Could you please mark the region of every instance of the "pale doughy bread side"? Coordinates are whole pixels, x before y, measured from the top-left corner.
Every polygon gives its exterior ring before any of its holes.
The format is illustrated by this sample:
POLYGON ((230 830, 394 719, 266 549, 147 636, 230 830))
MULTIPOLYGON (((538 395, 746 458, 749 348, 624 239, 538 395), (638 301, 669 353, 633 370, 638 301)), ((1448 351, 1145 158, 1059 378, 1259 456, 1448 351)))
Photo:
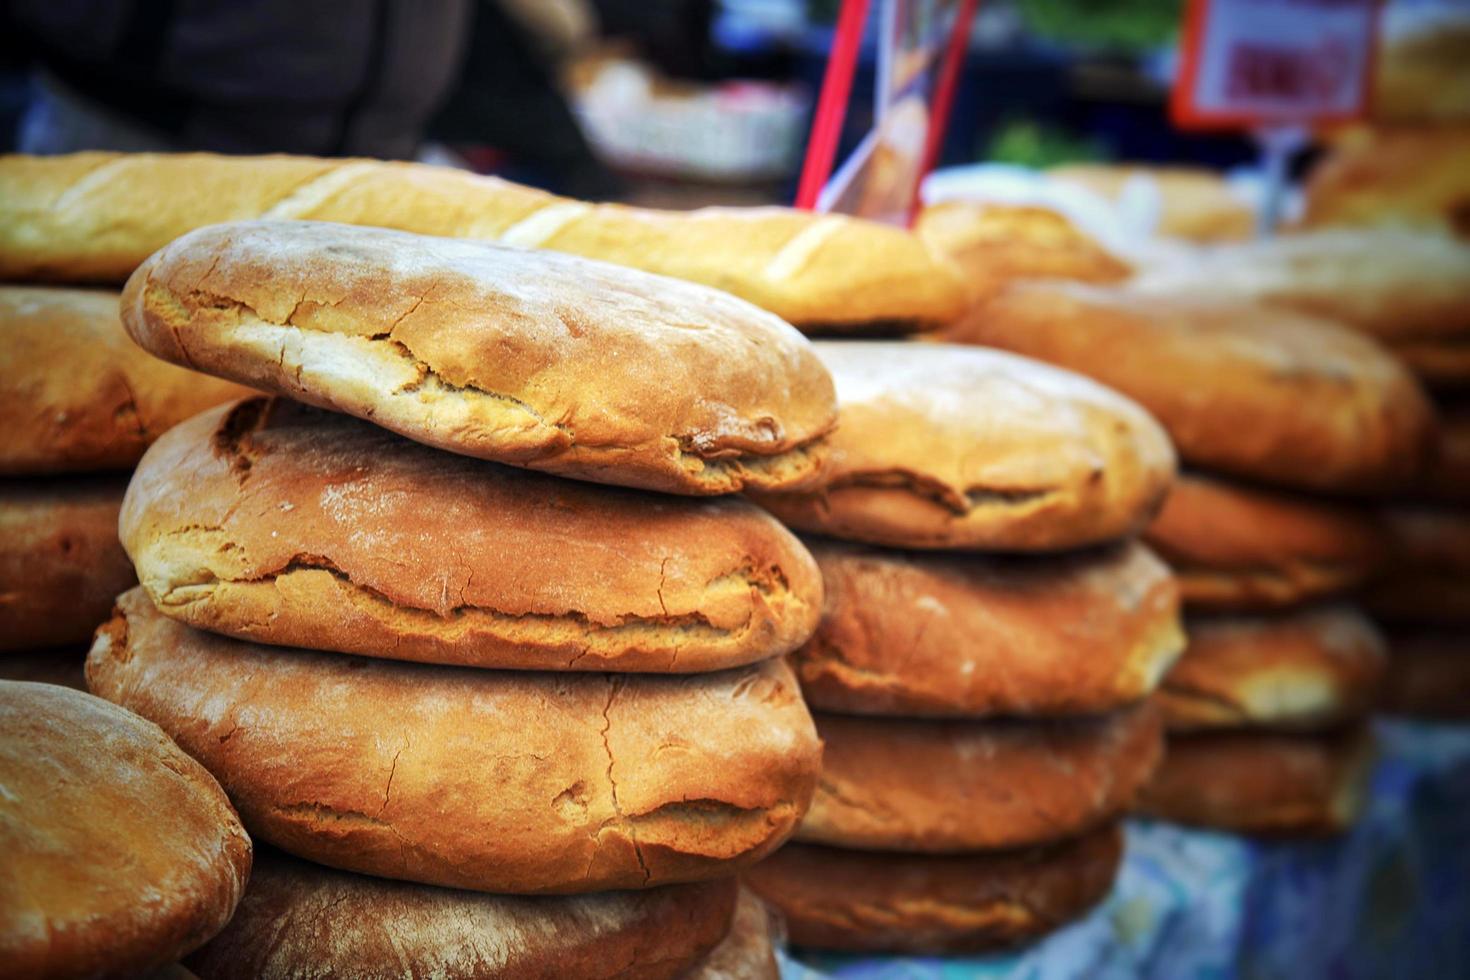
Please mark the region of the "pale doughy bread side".
POLYGON ((118 516, 127 483, 123 477, 70 478, 0 481, 0 651, 17 651, 31 648, 87 644, 97 626, 107 619, 116 595, 136 584, 135 573, 118 538, 118 516))
POLYGON ((234 918, 222 932, 186 960, 204 980, 285 980, 310 976, 392 980, 403 977, 574 977, 601 980, 638 976, 666 980, 678 977, 725 936, 735 905, 737 886, 729 880, 643 890, 556 897, 507 896, 412 884, 345 872, 304 862, 267 847, 258 854, 249 885, 234 918))
POLYGON ((1190 646, 1166 677, 1155 699, 1162 709, 1166 728, 1175 731, 1247 727, 1295 730, 1323 730, 1362 719, 1374 709, 1383 683, 1387 661, 1384 638, 1367 618, 1351 605, 1332 605, 1269 615, 1193 616, 1186 622, 1190 646))
POLYGON ((1186 471, 1175 482, 1160 513, 1145 533, 1145 539, 1175 571, 1186 607, 1201 610, 1264 610, 1284 608, 1353 591, 1367 581, 1382 561, 1385 541, 1373 513, 1364 507, 1238 483, 1186 471))
POLYGON ((119 598, 119 614, 99 631, 86 668, 91 689, 156 721, 221 780, 254 835, 301 857, 347 870, 436 885, 511 893, 578 893, 694 881, 730 875, 781 844, 807 810, 822 751, 793 675, 780 659, 726 672, 678 677, 491 671, 412 664, 253 645, 190 629, 157 613, 139 588, 119 598))
POLYGON ((192 232, 156 253, 131 277, 122 301, 124 326, 140 345, 167 360, 359 417, 441 449, 572 477, 687 494, 728 493, 748 485, 776 487, 803 482, 821 465, 823 436, 836 422, 831 381, 805 339, 785 322, 742 301, 705 287, 565 255, 345 225, 276 221, 219 225, 192 232))
POLYGON ((1027 846, 1081 833, 1126 812, 1155 769, 1163 747, 1161 721, 1152 706, 1146 705, 1095 718, 1048 721, 937 722, 921 720, 864 718, 816 713, 817 729, 825 744, 823 767, 812 807, 795 838, 804 842, 866 850, 888 850, 917 853, 947 853, 1027 846))
POLYGON ((1361 811, 1373 759, 1372 731, 1365 727, 1326 734, 1288 734, 1248 731, 1171 735, 1160 769, 1144 791, 1138 811, 1162 820, 1216 829, 1268 835, 1310 835, 1339 833, 1349 828, 1361 811))
POLYGON ((219 784, 150 722, 92 695, 49 684, 0 681, 0 801, 0 970, 13 977, 140 976, 173 961, 210 938, 229 920, 245 887, 251 864, 251 843, 219 784))
POLYGON ((740 498, 693 499, 572 482, 436 451, 361 421, 282 400, 258 398, 211 410, 172 430, 149 452, 134 475, 120 521, 121 534, 148 593, 162 613, 198 627, 261 642, 408 660, 499 668, 693 672, 725 668, 789 652, 811 635, 821 611, 821 575, 800 542, 767 514, 740 498))
POLYGON ((208 407, 249 393, 246 388, 163 362, 132 343, 121 325, 118 293, 106 291, 0 285, 0 419, 0 477, 125 469, 136 463, 151 442, 173 425, 208 407))
POLYGON ((483 239, 580 255, 724 289, 799 325, 830 329, 867 329, 874 325, 916 330, 947 321, 962 311, 963 295, 957 273, 911 234, 879 223, 781 208, 708 208, 690 212, 666 212, 608 204, 584 204, 491 177, 420 164, 282 156, 83 153, 57 157, 0 156, 0 279, 121 282, 150 254, 193 229, 220 222, 255 218, 304 219, 379 226, 425 234, 483 239))
POLYGON ((1051 716, 1101 713, 1134 703, 1150 694, 1184 647, 1177 587, 1167 567, 1136 542, 1075 555, 1007 557, 895 552, 819 539, 807 540, 825 582, 826 609, 815 636, 792 657, 807 703, 819 710, 850 714, 958 718, 997 715, 1051 716))
POLYGON ((1080 376, 1003 352, 945 345, 831 341, 814 344, 837 384, 841 424, 830 440, 829 461, 813 483, 787 492, 755 494, 756 500, 794 528, 867 543, 906 548, 1041 551, 1069 549, 1118 539, 1135 533, 1153 516, 1174 474, 1175 459, 1166 434, 1148 414, 1127 399, 1080 376))
POLYGON ((853 952, 919 955, 966 954, 1000 949, 1040 937, 1075 919, 1104 898, 1114 882, 1124 849, 1122 829, 1115 822, 1072 839, 1026 849, 937 856, 857 851, 791 843, 745 873, 745 882, 784 914, 793 945, 853 952))
POLYGON ((1166 427, 1183 461, 1201 467, 1269 483, 1326 491, 1375 491, 1406 486, 1417 474, 1432 438, 1433 412, 1422 389, 1405 367, 1380 345, 1334 322, 1294 312, 1252 305, 1233 295, 1208 295, 1203 286, 1146 293, 1135 286, 1111 289, 1064 282, 1016 283, 941 334, 940 339, 1002 348, 1084 373, 1136 400, 1166 427))

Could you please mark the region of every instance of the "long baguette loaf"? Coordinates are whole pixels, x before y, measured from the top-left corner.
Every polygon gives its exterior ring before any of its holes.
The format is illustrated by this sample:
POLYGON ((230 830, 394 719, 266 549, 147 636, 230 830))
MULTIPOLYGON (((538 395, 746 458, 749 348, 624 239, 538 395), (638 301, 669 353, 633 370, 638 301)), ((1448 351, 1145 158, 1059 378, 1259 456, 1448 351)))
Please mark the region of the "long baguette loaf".
POLYGON ((803 327, 822 330, 917 329, 954 319, 962 312, 963 296, 958 274, 910 233, 875 223, 773 207, 669 212, 573 201, 497 179, 420 164, 282 156, 230 157, 205 154, 123 154, 94 152, 57 157, 0 156, 0 279, 121 283, 150 253, 199 226, 247 218, 308 219, 380 226, 436 235, 487 239, 598 258, 724 289, 803 327))

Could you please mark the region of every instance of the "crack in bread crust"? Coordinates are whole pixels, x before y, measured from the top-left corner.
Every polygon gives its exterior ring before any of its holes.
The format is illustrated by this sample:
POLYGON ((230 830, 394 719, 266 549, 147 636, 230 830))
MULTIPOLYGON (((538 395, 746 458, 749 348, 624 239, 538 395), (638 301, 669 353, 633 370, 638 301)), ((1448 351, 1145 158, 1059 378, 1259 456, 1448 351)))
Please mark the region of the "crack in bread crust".
MULTIPOLYGON (((328 575, 338 588, 335 594, 359 614, 395 631, 394 659, 433 659, 429 649, 416 656, 421 644, 430 649, 452 644, 473 634, 516 647, 526 667, 600 670, 615 662, 619 671, 662 672, 677 670, 681 650, 697 643, 704 649, 747 651, 747 663, 763 658, 768 652, 754 634, 766 624, 754 611, 738 629, 717 627, 701 612, 656 616, 622 613, 614 623, 600 623, 580 609, 557 614, 514 612, 468 603, 453 606, 447 614, 394 601, 365 583, 356 582, 327 556, 297 554, 279 568, 248 577, 222 578, 203 563, 188 580, 146 582, 151 597, 161 610, 204 628, 219 628, 211 607, 261 608, 273 605, 281 587, 313 575, 328 575), (263 601, 250 602, 251 592, 265 594, 263 601), (547 662, 556 655, 567 656, 559 665, 547 662)), ((788 588, 778 569, 765 576, 747 566, 714 578, 705 585, 705 593, 727 591, 759 593, 763 605, 778 609, 806 604, 788 588)), ((190 525, 169 536, 197 541, 202 528, 190 525)), ((225 629, 246 638, 256 638, 257 631, 249 626, 225 629)), ((194 563, 159 556, 165 569, 194 563)), ((380 649, 370 641, 363 649, 342 651, 374 655, 380 649)))
POLYGON ((383 330, 352 334, 312 323, 313 314, 334 307, 301 297, 284 319, 272 319, 243 300, 201 287, 209 272, 184 293, 149 277, 144 290, 144 305, 170 330, 180 358, 192 366, 202 356, 185 343, 178 326, 200 308, 232 318, 222 342, 230 349, 273 353, 274 372, 256 366, 244 383, 279 390, 320 407, 347 411, 434 446, 553 472, 567 472, 586 477, 586 468, 624 471, 630 466, 655 467, 659 474, 645 474, 636 484, 653 489, 719 494, 738 491, 747 486, 760 489, 796 487, 813 478, 826 460, 825 430, 803 439, 783 439, 772 452, 755 451, 750 439, 736 435, 717 437, 698 432, 670 433, 643 443, 629 443, 612 436, 604 443, 590 443, 585 435, 517 395, 464 380, 450 381, 394 332, 429 296, 421 295, 383 330), (369 395, 343 390, 342 378, 376 391, 369 395), (454 403, 443 396, 468 396, 446 422, 444 409, 454 403), (446 427, 452 435, 436 438, 427 430, 446 427))

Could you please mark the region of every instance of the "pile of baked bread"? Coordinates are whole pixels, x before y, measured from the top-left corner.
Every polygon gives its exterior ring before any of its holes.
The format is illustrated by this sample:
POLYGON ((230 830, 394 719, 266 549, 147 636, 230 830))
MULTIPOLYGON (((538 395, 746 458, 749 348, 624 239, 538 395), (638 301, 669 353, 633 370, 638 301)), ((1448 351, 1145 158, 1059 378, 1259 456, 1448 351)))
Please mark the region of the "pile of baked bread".
MULTIPOLYGON (((1461 350, 1470 333, 1470 247, 1432 222, 1403 220, 1369 228, 1315 224, 1262 242, 1228 241, 1218 222, 1192 232, 1209 246, 1178 241, 1131 255, 1115 255, 1054 210, 949 202, 925 213, 919 231, 984 283, 966 315, 937 333, 939 340, 1003 348, 1083 372, 1138 400, 1168 431, 1186 468, 1144 537, 1176 571, 1186 609, 1189 649, 1165 679, 1158 698, 1170 736, 1164 765, 1146 792, 1144 809, 1161 817, 1218 828, 1275 833, 1330 831, 1348 826, 1359 808, 1369 760, 1366 720, 1378 705, 1410 715, 1463 715, 1470 710, 1470 665, 1462 632, 1470 620, 1470 539, 1462 507, 1467 498, 1465 427, 1453 393, 1470 381, 1461 350), (1389 626, 1388 643, 1364 610, 1389 626)), ((1199 198, 1198 180, 1163 174, 1177 211, 1199 198)))
MULTIPOLYGON (((1351 819, 1367 756, 1365 720, 1384 681, 1383 639, 1346 599, 1379 568, 1386 535, 1367 501, 1413 489, 1435 420, 1419 383, 1377 342, 1270 295, 1243 301, 1223 271, 1181 285, 1203 259, 1136 270, 1049 215, 926 216, 921 233, 776 208, 666 213, 569 201, 496 180, 419 165, 280 157, 86 154, 0 160, 0 280, 49 284, 0 287, 7 428, 0 435, 0 643, 43 652, 1 661, 0 756, 23 791, 0 811, 10 881, 0 896, 0 959, 55 977, 140 972, 177 962, 206 977, 488 975, 773 977, 782 919, 794 944, 842 950, 937 953, 991 949, 1038 937, 1086 911, 1112 887, 1129 811, 1254 832, 1336 830, 1351 819), (69 680, 94 629, 83 693, 24 681, 69 680)), ((1378 585, 1376 608, 1392 608, 1393 579, 1378 585)))

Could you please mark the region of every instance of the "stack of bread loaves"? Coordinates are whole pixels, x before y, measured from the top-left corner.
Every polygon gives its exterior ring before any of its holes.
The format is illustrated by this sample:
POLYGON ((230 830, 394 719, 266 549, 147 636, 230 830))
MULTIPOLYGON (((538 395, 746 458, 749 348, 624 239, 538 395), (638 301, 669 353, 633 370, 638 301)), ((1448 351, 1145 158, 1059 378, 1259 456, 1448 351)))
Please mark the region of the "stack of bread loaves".
POLYGON ((16 679, 45 679, 79 686, 85 644, 110 611, 114 597, 136 581, 117 537, 117 518, 129 471, 152 440, 174 424, 210 406, 247 393, 242 387, 160 362, 130 343, 119 320, 116 292, 0 284, 0 415, 6 422, 0 433, 0 676, 16 679))
POLYGON ((830 949, 936 953, 990 949, 1041 935, 1084 911, 1109 891, 1123 846, 1118 819, 1153 772, 1162 747, 1159 720, 1145 700, 1182 646, 1176 586, 1166 567, 1133 538, 1153 514, 1173 475, 1174 457, 1162 429, 1139 407, 1084 378, 1005 353, 926 344, 830 341, 815 345, 836 383, 840 414, 828 464, 812 485, 787 491, 760 490, 752 496, 808 539, 825 583, 827 605, 817 633, 792 658, 826 747, 815 800, 793 843, 745 873, 748 884, 785 914, 793 943, 830 949))
MULTIPOLYGON (((1390 707, 1405 713, 1464 714, 1468 709, 1459 695, 1470 683, 1470 657, 1465 656, 1461 631, 1470 620, 1470 600, 1462 586, 1470 570, 1470 519, 1465 468, 1464 392, 1470 377, 1470 244, 1413 224, 1404 227, 1360 229, 1331 228, 1285 236, 1274 241, 1214 250, 1188 265, 1151 270, 1138 285, 1149 291, 1243 296, 1290 309, 1329 316, 1385 343, 1435 392, 1441 417, 1440 436, 1421 479, 1394 487, 1406 503, 1397 503, 1384 514, 1390 551, 1381 584, 1375 585, 1366 604, 1390 629, 1390 707)), ((1381 210, 1411 206, 1410 199, 1383 200, 1381 210)), ((1408 193, 1412 170, 1400 174, 1396 185, 1408 193)))
POLYGON ((188 961, 203 977, 352 976, 489 972, 499 975, 674 976, 699 967, 704 957, 744 959, 755 976, 774 969, 761 910, 736 911, 735 874, 780 845, 809 807, 822 749, 785 656, 810 636, 821 610, 821 575, 799 540, 734 490, 799 485, 819 469, 836 412, 831 380, 805 339, 778 318, 715 290, 569 256, 371 228, 303 222, 247 222, 202 228, 169 244, 135 272, 123 296, 123 322, 137 343, 160 357, 296 400, 258 395, 210 410, 171 430, 147 452, 126 492, 119 529, 142 586, 123 595, 93 644, 86 675, 94 691, 155 721, 219 779, 265 851, 235 922, 188 961))
POLYGON ((1158 816, 1196 824, 1249 831, 1309 832, 1341 828, 1353 819, 1368 757, 1366 724, 1383 671, 1383 640, 1359 611, 1337 600, 1369 577, 1380 547, 1371 511, 1340 496, 1386 493, 1412 479, 1430 433, 1433 415, 1422 389, 1398 361, 1367 337, 1303 313, 1135 283, 1113 288, 1039 281, 1015 284, 946 333, 948 338, 1010 349, 1089 374, 1142 402, 1169 431, 1183 461, 1198 469, 1181 476, 1146 536, 1180 577, 1190 647, 1164 681, 1159 698, 1170 734, 1167 758, 1145 796, 1145 808, 1158 816))

